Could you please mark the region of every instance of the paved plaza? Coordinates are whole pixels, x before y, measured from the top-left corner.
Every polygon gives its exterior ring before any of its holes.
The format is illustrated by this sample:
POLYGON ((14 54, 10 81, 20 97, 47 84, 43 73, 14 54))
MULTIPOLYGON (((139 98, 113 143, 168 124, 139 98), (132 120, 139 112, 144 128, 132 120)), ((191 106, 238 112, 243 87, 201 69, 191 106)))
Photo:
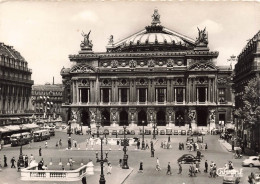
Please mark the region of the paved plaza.
MULTIPOLYGON (((104 150, 110 150, 108 154, 108 159, 112 165, 112 175, 106 175, 107 168, 105 163, 105 176, 107 183, 116 184, 122 183, 129 184, 147 184, 145 183, 156 184, 162 182, 166 184, 170 183, 181 184, 190 184, 194 183, 205 184, 211 183, 213 184, 222 183, 222 177, 210 178, 209 174, 202 172, 197 174, 197 177, 189 177, 188 172, 189 164, 183 164, 183 171, 181 175, 177 174, 178 170, 177 159, 185 153, 190 153, 196 156, 196 152, 190 152, 187 150, 178 150, 178 143, 181 142, 185 143, 187 136, 179 135, 178 136, 174 135, 171 136, 172 149, 164 149, 160 147, 161 141, 169 140, 167 135, 159 135, 157 141, 155 141, 155 158, 151 157, 150 149, 144 150, 138 150, 133 145, 128 148, 129 161, 128 159, 130 170, 124 170, 119 167, 119 159, 123 157, 123 150, 119 150, 119 146, 115 145, 112 146, 104 145, 104 150), (173 175, 166 175, 168 161, 171 163, 172 171, 173 175), (157 172, 155 169, 157 156, 159 159, 162 170, 157 172), (144 170, 143 174, 138 172, 140 161, 143 161, 144 170)), ((60 159, 65 166, 65 170, 69 170, 69 168, 66 164, 69 158, 71 158, 75 161, 74 165, 74 169, 80 167, 81 161, 85 164, 91 159, 94 164, 94 175, 90 176, 87 176, 87 182, 91 184, 98 183, 100 175, 100 167, 99 163, 96 163, 96 151, 100 149, 100 145, 95 145, 92 150, 90 145, 86 151, 86 139, 89 135, 76 135, 72 134, 72 139, 76 140, 80 146, 80 149, 66 150, 67 144, 67 134, 64 132, 56 132, 56 135, 48 141, 48 148, 45 148, 45 142, 32 143, 30 149, 28 145, 23 146, 23 153, 29 156, 33 154, 36 160, 39 161, 43 158, 49 169, 62 167, 59 165, 60 159), (60 139, 64 140, 61 148, 56 148, 56 142, 60 139), (42 148, 42 157, 39 157, 38 150, 40 145, 42 148), (52 159, 53 165, 48 165, 52 159)), ((241 168, 242 159, 233 159, 233 154, 227 151, 223 145, 218 140, 219 136, 213 135, 206 135, 204 138, 204 142, 208 143, 208 151, 202 151, 203 157, 200 168, 203 172, 204 169, 204 162, 206 158, 210 164, 211 160, 216 163, 218 168, 224 166, 228 161, 232 161, 236 170, 241 168)), ((3 155, 7 156, 9 165, 0 172, 0 184, 13 184, 20 183, 25 184, 38 183, 57 184, 62 182, 41 182, 20 181, 20 173, 15 169, 10 169, 10 160, 13 156, 17 159, 19 152, 19 147, 5 147, 0 153, 3 166, 3 155)), ((258 170, 255 168, 245 168, 243 170, 243 177, 241 183, 247 183, 247 177, 250 172, 258 170)), ((144 138, 150 142, 152 136, 149 135, 144 138)), ((67 183, 80 184, 81 180, 76 182, 69 182, 67 183)), ((132 134, 127 137, 134 137, 132 134)), ((141 135, 137 135, 140 139, 141 135)))

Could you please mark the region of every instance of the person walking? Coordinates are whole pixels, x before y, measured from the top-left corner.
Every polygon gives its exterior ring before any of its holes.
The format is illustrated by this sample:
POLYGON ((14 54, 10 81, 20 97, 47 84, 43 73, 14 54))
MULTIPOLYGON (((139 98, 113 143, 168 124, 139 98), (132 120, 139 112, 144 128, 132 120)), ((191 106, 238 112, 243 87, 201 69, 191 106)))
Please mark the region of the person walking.
POLYGON ((28 157, 29 156, 25 155, 24 164, 25 162, 25 168, 29 167, 28 166, 28 157))
POLYGON ((5 167, 9 166, 7 164, 7 158, 5 154, 4 157, 4 167, 5 167))
POLYGON ((155 157, 154 156, 155 149, 153 147, 151 150, 151 157, 155 157))
POLYGON ((160 164, 158 157, 157 156, 156 163, 156 171, 161 171, 160 164))
POLYGON ((48 142, 46 140, 45 144, 45 148, 49 147, 48 146, 48 142))
POLYGON ((42 156, 42 150, 40 145, 39 150, 39 156, 42 156))
POLYGON ((84 176, 81 181, 82 181, 82 184, 87 184, 86 177, 87 176, 84 176))
POLYGON ((146 149, 149 149, 149 145, 147 139, 146 142, 146 149))
POLYGON ((143 173, 143 162, 141 160, 139 167, 139 173, 143 173))
POLYGON ((108 162, 107 170, 107 174, 112 174, 112 167, 111 163, 108 162))
POLYGON ((15 163, 16 161, 14 157, 11 159, 11 168, 17 168, 15 167, 15 163))
POLYGON ((200 173, 201 172, 200 169, 200 163, 198 162, 196 162, 196 173, 200 173))
POLYGON ((167 171, 166 175, 172 175, 171 169, 170 162, 168 162, 167 171))
POLYGON ((205 168, 204 172, 207 173, 208 171, 208 163, 206 159, 205 162, 205 168))
POLYGON ((182 167, 180 162, 179 164, 179 170, 178 174, 182 174, 182 167))

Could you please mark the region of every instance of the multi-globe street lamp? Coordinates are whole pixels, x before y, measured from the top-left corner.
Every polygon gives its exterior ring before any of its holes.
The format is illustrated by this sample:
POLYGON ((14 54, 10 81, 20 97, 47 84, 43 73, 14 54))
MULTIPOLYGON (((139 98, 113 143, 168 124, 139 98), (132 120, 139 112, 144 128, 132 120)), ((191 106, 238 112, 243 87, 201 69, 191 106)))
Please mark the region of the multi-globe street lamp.
POLYGON ((142 135, 142 150, 145 150, 145 146, 144 135, 145 131, 144 133, 144 127, 145 121, 142 121, 143 128, 142 135))
POLYGON ((122 169, 129 169, 128 162, 128 155, 126 154, 127 150, 127 147, 128 141, 126 137, 126 125, 123 126, 124 130, 124 140, 123 141, 124 145, 123 152, 124 150, 123 164, 122 169))
MULTIPOLYGON (((19 140, 20 144, 20 150, 19 161, 19 165, 20 167, 24 167, 24 163, 22 149, 22 140, 23 136, 22 138, 22 132, 20 134, 20 142, 19 140)), ((21 124, 20 123, 19 127, 21 131, 22 131, 23 125, 21 124)))
POLYGON ((107 152, 106 154, 106 158, 104 161, 103 156, 103 139, 104 139, 103 135, 100 136, 101 146, 101 155, 99 160, 98 157, 98 153, 96 153, 97 161, 98 162, 100 162, 101 170, 100 178, 99 183, 100 184, 105 184, 106 182, 104 175, 104 169, 103 171, 104 165, 103 165, 106 159, 107 162, 107 152))

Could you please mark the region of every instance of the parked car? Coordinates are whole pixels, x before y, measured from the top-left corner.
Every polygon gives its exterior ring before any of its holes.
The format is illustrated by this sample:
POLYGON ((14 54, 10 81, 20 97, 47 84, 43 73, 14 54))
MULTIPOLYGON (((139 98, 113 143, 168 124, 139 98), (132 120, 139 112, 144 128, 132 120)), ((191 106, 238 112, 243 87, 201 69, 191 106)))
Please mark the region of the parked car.
POLYGON ((130 130, 128 129, 126 129, 126 134, 129 135, 130 135, 130 130))
POLYGON ((165 130, 160 130, 160 135, 165 135, 165 130))
POLYGON ((226 173, 223 177, 223 184, 236 184, 240 183, 240 176, 239 176, 235 173, 230 172, 226 173))
POLYGON ((174 130, 173 134, 176 135, 178 135, 178 130, 174 130))
POLYGON ((181 130, 181 135, 186 135, 186 130, 181 130))
MULTIPOLYGON (((158 133, 158 129, 155 129, 155 134, 158 135, 159 131, 158 133)), ((154 134, 154 130, 152 130, 152 134, 154 134)))
POLYGON ((124 131, 123 130, 119 130, 118 135, 124 135, 124 131))
POLYGON ((242 162, 242 166, 247 166, 252 167, 257 166, 255 167, 260 167, 260 163, 259 156, 251 156, 247 159, 246 159, 242 162))
POLYGON ((192 135, 192 131, 190 130, 188 130, 187 133, 187 135, 192 135))
POLYGON ((151 135, 151 130, 145 130, 145 135, 151 135))
POLYGON ((117 130, 112 130, 112 135, 117 135, 117 130))
POLYGON ((181 135, 181 130, 178 130, 178 135, 181 135))
POLYGON ((131 135, 135 135, 135 131, 133 130, 131 130, 130 133, 131 135))
POLYGON ((143 135, 143 130, 141 128, 139 134, 142 135, 143 135))
POLYGON ((166 135, 172 135, 172 128, 166 128, 166 135))
POLYGON ((197 130, 194 130, 192 133, 193 136, 199 136, 203 134, 197 130))
POLYGON ((105 129, 104 132, 105 135, 109 135, 109 130, 107 129, 105 129))
POLYGON ((200 162, 201 159, 197 157, 193 156, 195 155, 189 154, 186 154, 182 155, 178 160, 177 159, 178 163, 185 164, 189 164, 193 163, 200 162))

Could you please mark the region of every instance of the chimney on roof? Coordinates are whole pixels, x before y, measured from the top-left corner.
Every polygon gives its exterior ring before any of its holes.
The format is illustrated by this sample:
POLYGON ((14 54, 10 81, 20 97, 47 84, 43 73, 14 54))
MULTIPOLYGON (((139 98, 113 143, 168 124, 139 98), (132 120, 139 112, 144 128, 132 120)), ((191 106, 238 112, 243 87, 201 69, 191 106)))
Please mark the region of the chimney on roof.
POLYGON ((54 75, 53 77, 53 86, 54 84, 54 75))

